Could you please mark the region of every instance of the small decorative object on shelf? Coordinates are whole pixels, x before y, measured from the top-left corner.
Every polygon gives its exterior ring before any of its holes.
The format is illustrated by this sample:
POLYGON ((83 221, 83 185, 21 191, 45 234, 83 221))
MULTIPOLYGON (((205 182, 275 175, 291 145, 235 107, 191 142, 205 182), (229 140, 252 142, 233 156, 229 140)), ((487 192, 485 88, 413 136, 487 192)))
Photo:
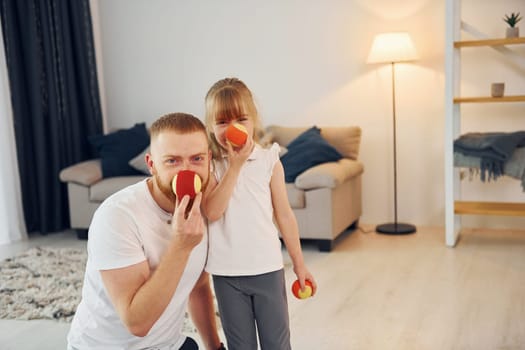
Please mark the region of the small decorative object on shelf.
POLYGON ((520 28, 515 25, 522 19, 519 12, 515 13, 511 13, 509 17, 506 13, 504 18, 503 19, 509 26, 510 27, 506 29, 506 37, 509 38, 519 37, 519 29, 520 28))
POLYGON ((492 83, 491 86, 491 96, 494 97, 503 97, 504 93, 505 84, 503 83, 492 83))

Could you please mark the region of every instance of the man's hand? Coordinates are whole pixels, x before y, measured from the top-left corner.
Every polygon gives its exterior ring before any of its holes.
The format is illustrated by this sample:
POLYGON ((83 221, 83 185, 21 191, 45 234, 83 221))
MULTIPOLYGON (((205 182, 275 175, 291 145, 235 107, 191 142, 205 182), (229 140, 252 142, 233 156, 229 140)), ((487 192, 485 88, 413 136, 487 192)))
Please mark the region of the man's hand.
POLYGON ((191 209, 187 212, 187 208, 190 202, 189 196, 185 195, 179 203, 178 198, 176 204, 172 222, 172 230, 173 238, 178 247, 184 249, 192 249, 201 242, 204 234, 205 227, 204 220, 201 213, 200 208, 202 197, 202 193, 198 193, 195 197, 192 204, 191 209))

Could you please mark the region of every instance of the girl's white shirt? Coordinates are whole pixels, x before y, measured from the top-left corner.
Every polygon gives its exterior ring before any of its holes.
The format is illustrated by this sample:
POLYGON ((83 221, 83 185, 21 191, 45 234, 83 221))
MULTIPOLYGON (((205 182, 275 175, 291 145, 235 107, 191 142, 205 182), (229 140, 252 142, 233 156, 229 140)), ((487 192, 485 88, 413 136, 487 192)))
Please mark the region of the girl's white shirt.
MULTIPOLYGON (((273 221, 273 210, 270 183, 274 167, 279 158, 279 145, 275 143, 267 150, 256 144, 250 156, 241 169, 231 197, 226 210, 220 219, 209 223, 209 250, 206 271, 214 275, 233 276, 257 275, 278 270, 283 268, 283 259, 281 251, 281 244, 278 234, 278 230, 273 221)), ((219 183, 228 168, 228 159, 214 160, 214 175, 219 183)))

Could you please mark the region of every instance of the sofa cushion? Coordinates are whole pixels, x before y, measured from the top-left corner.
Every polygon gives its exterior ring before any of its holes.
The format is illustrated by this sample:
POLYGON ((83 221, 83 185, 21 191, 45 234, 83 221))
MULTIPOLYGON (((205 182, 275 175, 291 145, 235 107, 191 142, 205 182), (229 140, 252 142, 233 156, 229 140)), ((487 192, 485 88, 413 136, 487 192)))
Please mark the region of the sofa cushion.
MULTIPOLYGON (((361 128, 357 126, 347 126, 345 127, 321 127, 321 135, 327 142, 333 146, 346 158, 357 160, 358 156, 361 137, 361 128)), ((283 146, 287 146, 290 142, 307 129, 304 127, 290 127, 271 125, 266 128, 266 133, 270 134, 273 140, 283 146)))
POLYGON ((301 134, 291 142, 287 146, 288 151, 281 159, 284 168, 285 176, 285 181, 289 183, 295 181, 296 177, 304 171, 318 164, 337 161, 343 156, 321 136, 319 127, 314 126, 301 134))
POLYGON ((120 130, 104 135, 95 135, 89 137, 89 141, 96 149, 101 159, 102 173, 104 178, 119 176, 134 175, 139 175, 142 173, 127 164, 130 160, 144 150, 149 145, 149 135, 144 123, 137 123, 132 128, 120 130))
POLYGON ((149 169, 145 161, 145 156, 149 151, 149 145, 148 147, 135 157, 131 159, 128 163, 130 166, 142 173, 145 174, 149 175, 150 174, 149 169))
POLYGON ((325 139, 341 153, 346 158, 357 160, 359 152, 359 148, 361 140, 361 128, 354 126, 347 127, 321 127, 321 136, 325 139))

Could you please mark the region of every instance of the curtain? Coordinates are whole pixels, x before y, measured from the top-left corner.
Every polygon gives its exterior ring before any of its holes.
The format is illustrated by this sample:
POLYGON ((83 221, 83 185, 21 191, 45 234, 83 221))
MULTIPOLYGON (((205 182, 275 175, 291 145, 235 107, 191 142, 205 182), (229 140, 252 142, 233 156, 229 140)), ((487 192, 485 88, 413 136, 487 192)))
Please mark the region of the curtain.
POLYGON ((20 190, 19 173, 17 164, 11 105, 2 36, 0 34, 0 164, 3 164, 0 168, 0 244, 5 244, 21 240, 27 238, 23 215, 20 190))
POLYGON ((0 0, 0 12, 10 87, 17 155, 25 222, 28 232, 48 233, 63 230, 69 227, 68 201, 66 185, 60 182, 58 177, 60 170, 72 164, 95 156, 87 140, 87 135, 102 133, 102 120, 98 89, 89 0, 0 0))

